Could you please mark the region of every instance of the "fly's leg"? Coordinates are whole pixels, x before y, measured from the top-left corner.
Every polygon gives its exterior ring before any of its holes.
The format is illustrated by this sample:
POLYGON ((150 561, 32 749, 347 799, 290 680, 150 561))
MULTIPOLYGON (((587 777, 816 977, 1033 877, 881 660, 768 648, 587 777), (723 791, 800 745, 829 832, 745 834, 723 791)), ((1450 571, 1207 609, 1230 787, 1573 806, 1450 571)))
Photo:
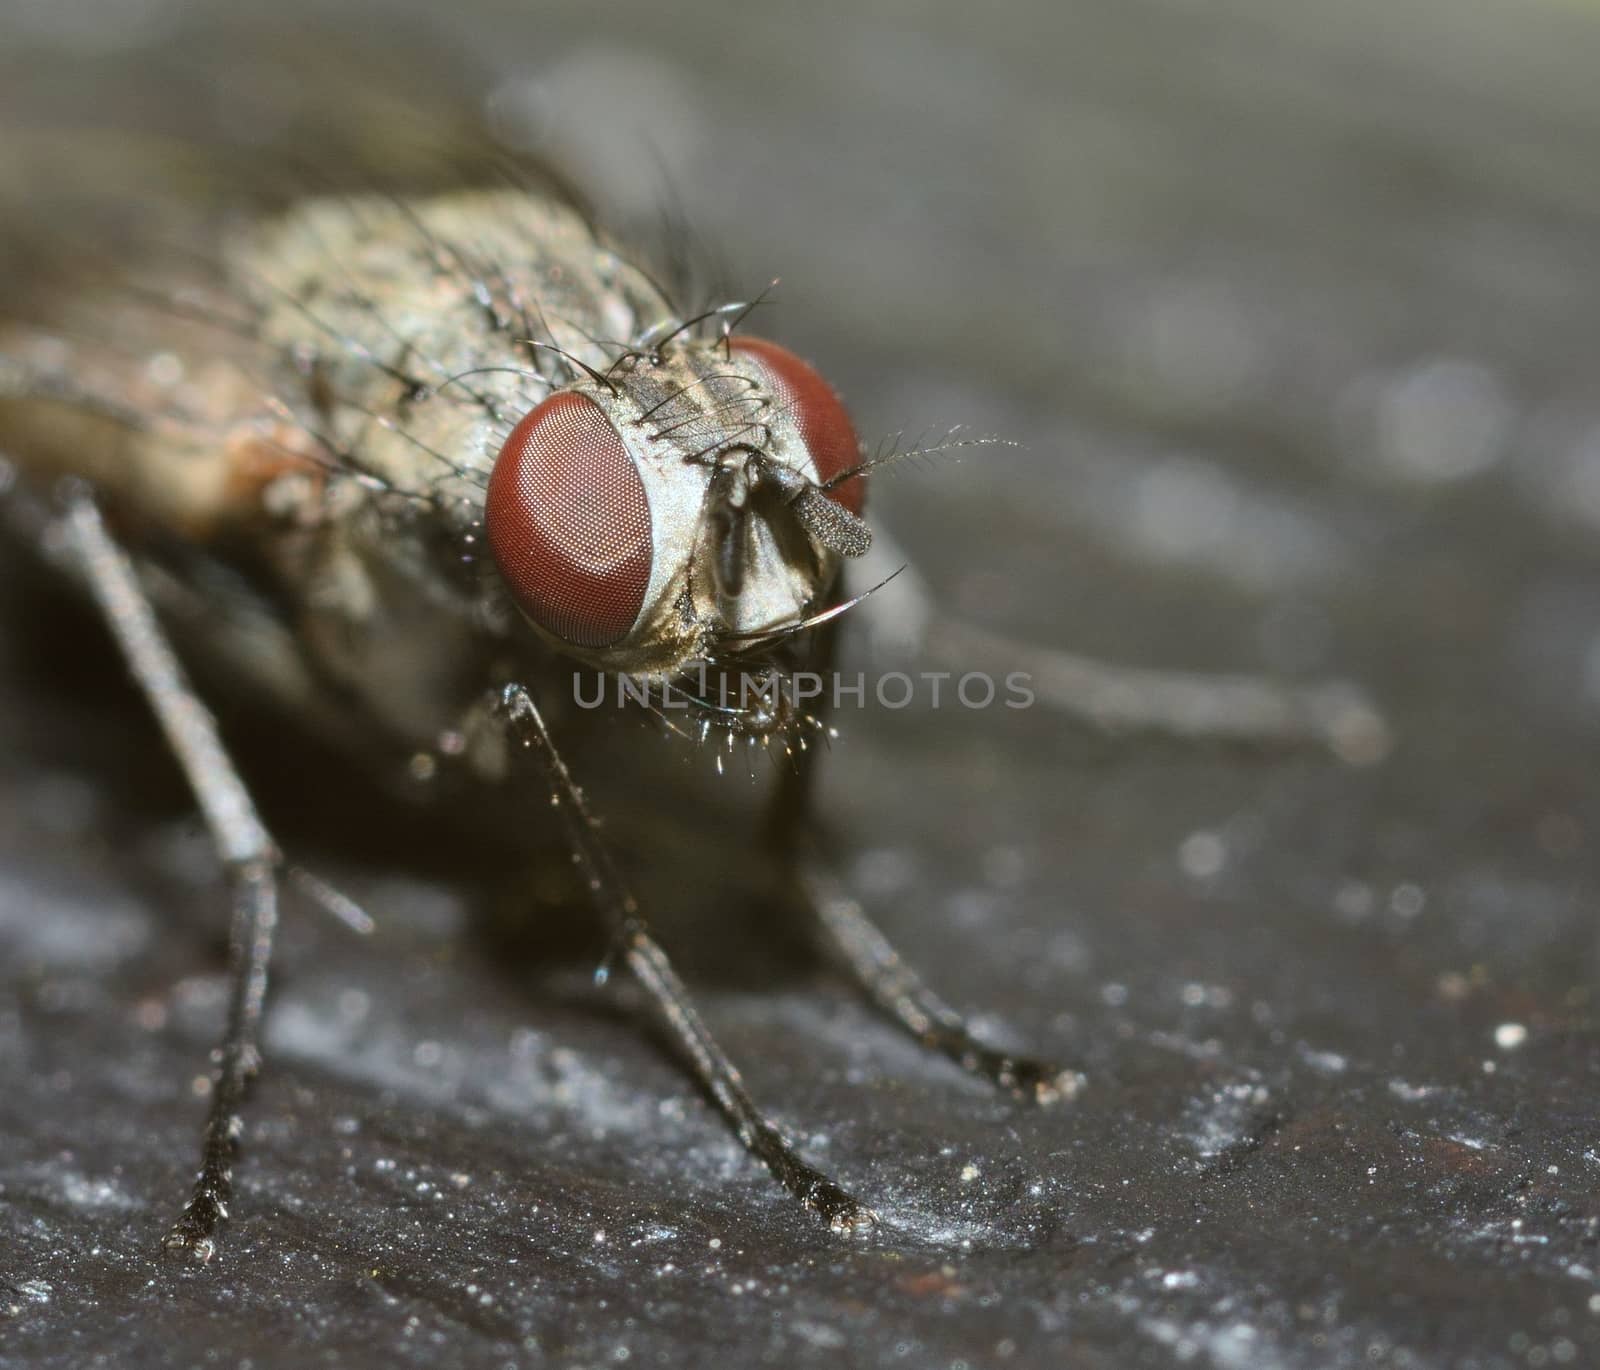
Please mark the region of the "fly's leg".
MULTIPOLYGON (((793 751, 774 794, 767 821, 767 838, 792 878, 796 896, 854 982, 876 1004, 920 1042, 972 1073, 1033 1102, 1050 1103, 1073 1097, 1086 1083, 1080 1072, 1031 1058, 998 1051, 977 1039, 960 1014, 939 997, 905 961, 850 894, 821 853, 812 831, 810 801, 817 751, 810 747, 793 751)), ((829 672, 836 652, 836 621, 823 627, 814 670, 829 672)), ((825 705, 826 692, 815 703, 825 705)))
POLYGON ((1193 742, 1324 748, 1349 765, 1368 765, 1384 759, 1393 743, 1385 718, 1362 686, 1339 679, 1287 684, 1252 675, 1223 675, 1129 667, 1022 641, 940 613, 927 584, 906 563, 901 549, 880 529, 859 571, 869 584, 901 566, 891 594, 868 596, 854 612, 866 623, 872 655, 880 659, 934 666, 956 675, 979 671, 999 682, 1019 672, 1039 705, 1112 736, 1155 734, 1193 742))
POLYGON ((555 748, 543 718, 526 688, 506 686, 499 705, 513 737, 531 755, 549 786, 579 870, 623 960, 645 992, 658 1019, 687 1060, 693 1074, 731 1124, 745 1148, 762 1162, 785 1188, 838 1232, 870 1228, 876 1216, 829 1178, 805 1162, 748 1095, 739 1072, 711 1034, 689 997, 688 991, 650 931, 635 898, 615 864, 582 795, 555 748))
MULTIPOLYGON (((944 667, 947 674, 985 673, 994 681, 1020 673, 1040 704, 1103 732, 1115 734, 1157 733, 1192 741, 1325 747, 1349 764, 1371 764, 1386 755, 1391 741, 1386 721, 1360 686, 1338 680, 1290 686, 1251 676, 1219 676, 1124 667, 1019 641, 939 614, 928 587, 881 529, 860 569, 867 582, 882 582, 894 573, 894 591, 862 598, 854 614, 867 626, 869 649, 876 658, 944 667)), ((1085 1082, 1079 1072, 996 1051, 976 1039, 959 1014, 926 985, 867 916, 821 855, 811 829, 807 802, 815 752, 806 748, 793 753, 793 766, 785 770, 769 818, 769 838, 791 870, 798 895, 851 976, 870 998, 919 1040, 979 1076, 1027 1098, 1048 1102, 1073 1096, 1085 1082)), ((824 628, 823 673, 832 660, 834 623, 824 628)))
POLYGON ((108 533, 96 503, 85 492, 71 495, 64 522, 65 539, 136 680, 152 708, 193 789, 232 887, 230 990, 225 1031, 218 1050, 209 1113, 203 1133, 200 1168, 191 1197, 163 1241, 163 1248, 203 1263, 214 1254, 216 1228, 227 1216, 232 1190, 231 1170, 242 1129, 241 1104, 259 1065, 259 1033, 278 912, 275 847, 220 740, 214 720, 191 687, 159 625, 130 560, 108 533))
POLYGON ((969 1072, 1032 1102, 1047 1104, 1074 1098, 1087 1082, 1081 1072, 1037 1059, 1000 1051, 978 1040, 962 1017, 920 978, 846 890, 821 856, 808 833, 795 838, 792 856, 796 884, 807 908, 849 974, 869 998, 925 1046, 940 1053, 969 1072))
POLYGON ((969 623, 949 619, 934 626, 928 635, 928 654, 953 671, 1023 671, 1039 703, 1111 735, 1159 734, 1187 741, 1287 747, 1321 746, 1349 765, 1369 765, 1381 760, 1392 746, 1387 724, 1362 688, 1350 682, 1334 680, 1295 685, 1247 675, 1221 675, 1127 667, 1011 639, 969 623))

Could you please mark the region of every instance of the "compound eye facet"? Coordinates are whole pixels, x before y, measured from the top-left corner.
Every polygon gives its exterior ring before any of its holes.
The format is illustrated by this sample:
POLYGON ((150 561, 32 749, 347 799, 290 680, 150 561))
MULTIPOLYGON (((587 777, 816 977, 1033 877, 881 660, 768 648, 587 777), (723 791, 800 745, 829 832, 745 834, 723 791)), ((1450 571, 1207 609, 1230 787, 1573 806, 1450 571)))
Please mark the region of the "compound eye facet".
POLYGON ((586 397, 568 391, 548 397, 520 421, 501 449, 488 483, 485 518, 489 544, 497 566, 523 611, 548 632, 571 645, 595 649, 612 645, 628 635, 638 618, 651 577, 653 524, 644 485, 624 442, 598 405, 586 397))
MULTIPOLYGON (((793 414, 805 444, 817 469, 819 482, 824 483, 861 462, 855 429, 839 397, 814 369, 788 350, 763 339, 744 336, 730 339, 730 350, 754 362, 766 377, 778 401, 793 414)), ((830 497, 856 515, 863 511, 866 491, 866 480, 858 475, 827 491, 830 497)))

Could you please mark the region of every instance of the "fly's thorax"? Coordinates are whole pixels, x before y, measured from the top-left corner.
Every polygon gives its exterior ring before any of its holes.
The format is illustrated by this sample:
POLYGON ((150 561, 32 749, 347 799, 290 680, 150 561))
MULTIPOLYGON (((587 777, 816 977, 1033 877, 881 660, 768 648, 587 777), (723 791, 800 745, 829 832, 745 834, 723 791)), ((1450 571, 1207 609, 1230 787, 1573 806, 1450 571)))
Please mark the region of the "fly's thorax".
MULTIPOLYGON (((484 493, 497 455, 517 421, 569 381, 564 353, 601 365, 614 356, 593 339, 632 337, 671 312, 655 286, 570 205, 532 192, 504 189, 461 191, 415 200, 370 196, 311 199, 275 219, 238 224, 222 247, 226 275, 255 312, 256 364, 250 369, 259 401, 290 415, 317 446, 327 475, 310 518, 323 524, 332 557, 371 565, 373 580, 397 573, 407 594, 451 604, 459 614, 494 625, 510 620, 484 550, 484 493)), ((361 596, 349 595, 348 619, 361 619, 361 596)), ((319 569, 313 588, 326 588, 319 569)))
POLYGON ((352 396, 400 371, 418 392, 443 391, 450 378, 474 371, 474 384, 450 386, 458 403, 484 391, 493 366, 513 361, 524 374, 558 383, 565 378, 554 357, 529 356, 527 341, 536 338, 596 362, 608 355, 594 340, 628 338, 671 313, 659 290, 572 206, 529 191, 460 191, 412 201, 377 197, 313 198, 278 219, 241 230, 226 247, 230 275, 262 310, 262 339, 287 354, 319 353, 338 392, 352 396))
POLYGON ((613 356, 592 340, 630 337, 671 312, 657 289, 569 205, 528 192, 462 191, 411 202, 367 196, 309 200, 280 218, 239 230, 225 247, 228 274, 258 312, 257 336, 272 360, 268 381, 352 470, 406 495, 430 495, 459 478, 484 482, 507 431, 522 415, 568 381, 561 351, 600 365, 613 356))
POLYGON ((827 483, 858 460, 855 437, 840 403, 808 367, 783 349, 752 339, 687 340, 660 351, 642 348, 551 396, 520 421, 499 452, 488 488, 485 523, 494 560, 525 618, 548 644, 592 666, 632 674, 668 675, 695 659, 711 659, 798 626, 829 593, 846 549, 818 534, 806 509, 818 500, 836 507, 839 518, 858 525, 844 486, 826 491, 827 483))

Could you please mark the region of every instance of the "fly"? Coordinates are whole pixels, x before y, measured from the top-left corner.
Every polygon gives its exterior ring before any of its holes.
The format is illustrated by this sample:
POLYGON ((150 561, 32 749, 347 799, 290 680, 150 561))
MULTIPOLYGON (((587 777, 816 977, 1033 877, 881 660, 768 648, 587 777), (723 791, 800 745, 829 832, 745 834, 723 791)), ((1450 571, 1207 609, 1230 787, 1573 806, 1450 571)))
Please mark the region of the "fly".
MULTIPOLYGON (((865 452, 843 402, 807 359, 747 329, 752 301, 691 311, 571 202, 534 184, 404 195, 311 196, 280 212, 187 222, 184 251, 128 265, 138 289, 112 309, 102 286, 60 293, 40 315, 0 323, 0 445, 23 475, 11 512, 92 595, 188 777, 231 886, 230 992, 194 1187, 163 1245, 203 1263, 228 1215, 247 1088, 257 1072, 284 860, 180 660, 179 645, 254 678, 301 718, 391 759, 446 757, 476 785, 536 776, 611 943, 608 963, 628 969, 695 1079, 747 1148, 788 1192, 838 1232, 870 1228, 872 1209, 806 1160, 752 1099, 651 929, 568 762, 561 729, 594 725, 570 707, 575 669, 671 694, 660 719, 693 741, 761 745, 784 759, 768 825, 772 865, 862 991, 916 1039, 994 1085, 1038 1104, 1070 1099, 1084 1082, 1076 1070, 989 1047, 901 958, 827 863, 805 801, 828 711, 792 685, 807 668, 826 672, 842 614, 901 596, 890 612, 923 649, 972 669, 994 662, 1028 671, 1044 705, 1109 728, 1326 743, 1355 760, 1381 750, 1381 722, 1353 690, 1131 672, 1002 639, 931 612, 913 573, 887 588, 888 569, 845 591, 842 570, 886 549, 865 514, 869 477, 898 454, 865 452), (191 625, 176 646, 168 623, 191 625)), ((365 916, 339 893, 308 879, 304 886, 349 922, 365 916)))

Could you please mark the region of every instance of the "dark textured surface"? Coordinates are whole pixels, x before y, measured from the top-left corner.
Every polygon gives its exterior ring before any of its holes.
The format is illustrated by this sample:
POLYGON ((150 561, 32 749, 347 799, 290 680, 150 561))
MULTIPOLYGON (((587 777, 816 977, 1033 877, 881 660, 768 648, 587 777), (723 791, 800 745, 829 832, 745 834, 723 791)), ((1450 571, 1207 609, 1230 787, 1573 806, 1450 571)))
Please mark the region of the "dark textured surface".
MULTIPOLYGON (((482 855, 325 778, 328 759, 246 725, 240 740, 283 838, 375 909, 381 931, 362 944, 311 910, 292 909, 233 1221, 211 1269, 165 1268, 153 1251, 192 1170, 203 1064, 220 1015, 221 899, 182 788, 89 618, 7 575, 0 653, 0 1361, 14 1365, 418 1365, 1543 1366, 1600 1360, 1600 1225, 1594 1012, 1600 811, 1591 781, 1600 711, 1600 187, 1599 16, 1582 4, 1280 6, 1107 1, 982 12, 960 4, 746 10, 704 5, 474 5, 456 31, 499 71, 537 74, 558 142, 624 200, 663 166, 744 285, 783 275, 783 335, 826 364, 868 434, 962 421, 1022 439, 1028 450, 904 474, 874 496, 952 605, 1040 640, 1140 663, 1359 675, 1391 709, 1400 745, 1379 769, 1093 743, 1042 713, 872 712, 845 719, 823 791, 860 891, 936 982, 995 1028, 1088 1067, 1092 1089, 1054 1112, 1018 1108, 912 1048, 824 973, 767 948, 722 825, 651 789, 624 840, 755 1092, 886 1219, 868 1241, 831 1238, 777 1193, 580 956, 513 955, 481 929, 482 855)), ((183 41, 182 9, 141 3, 91 34, 123 64, 183 41)), ((49 6, 8 13, 0 47, 45 58, 89 39, 49 6)))

